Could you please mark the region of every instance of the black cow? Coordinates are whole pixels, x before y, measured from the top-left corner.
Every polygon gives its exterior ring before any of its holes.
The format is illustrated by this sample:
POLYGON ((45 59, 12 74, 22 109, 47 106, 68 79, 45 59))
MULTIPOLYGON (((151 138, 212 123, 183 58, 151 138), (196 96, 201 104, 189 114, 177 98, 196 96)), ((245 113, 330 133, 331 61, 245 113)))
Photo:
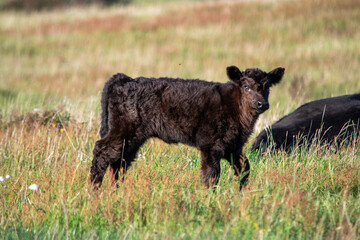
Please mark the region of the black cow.
POLYGON ((340 143, 347 139, 352 135, 356 136, 359 130, 360 112, 360 94, 353 94, 313 101, 303 105, 288 115, 280 119, 269 128, 262 131, 257 137, 252 147, 252 150, 260 149, 263 153, 270 146, 276 149, 290 150, 295 146, 300 146, 305 143, 307 145, 311 144, 315 137, 321 143, 332 143, 336 138, 336 143, 340 143))
POLYGON ((236 175, 242 174, 241 187, 246 183, 250 170, 249 161, 243 153, 243 147, 252 131, 258 116, 269 108, 268 97, 270 87, 280 82, 284 73, 284 68, 277 68, 268 73, 258 69, 248 69, 243 73, 236 66, 229 66, 227 70, 227 75, 231 81, 226 83, 207 82, 200 80, 191 80, 164 78, 150 78, 140 77, 134 79, 123 74, 116 74, 106 83, 102 95, 102 119, 100 133, 101 139, 96 142, 93 152, 94 156, 90 173, 90 179, 96 189, 100 186, 108 166, 110 165, 110 173, 114 181, 117 181, 121 170, 125 173, 139 149, 147 139, 154 137, 160 138, 167 143, 183 143, 195 147, 201 151, 201 170, 203 180, 206 186, 216 184, 220 175, 220 159, 224 158, 233 164, 236 175))

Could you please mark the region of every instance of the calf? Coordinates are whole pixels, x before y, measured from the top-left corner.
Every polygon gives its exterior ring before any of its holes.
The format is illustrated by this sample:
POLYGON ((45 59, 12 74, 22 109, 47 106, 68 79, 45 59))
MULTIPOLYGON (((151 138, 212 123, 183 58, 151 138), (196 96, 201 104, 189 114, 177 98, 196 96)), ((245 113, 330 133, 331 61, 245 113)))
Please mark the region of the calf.
POLYGON ((293 148, 296 144, 300 145, 305 143, 310 144, 316 136, 320 141, 320 143, 331 143, 336 138, 338 144, 348 138, 350 135, 359 131, 360 115, 360 94, 354 94, 318 100, 304 104, 293 112, 282 118, 271 126, 270 129, 264 129, 257 137, 255 142, 252 147, 252 150, 260 149, 263 153, 271 144, 270 138, 274 140, 273 148, 277 149, 282 148, 286 150, 293 148))
POLYGON ((277 68, 268 73, 258 69, 248 69, 243 73, 235 66, 229 66, 227 70, 227 75, 231 81, 226 83, 207 82, 200 80, 191 80, 164 78, 149 78, 141 77, 133 79, 123 74, 116 74, 106 83, 103 90, 101 103, 102 109, 102 119, 100 133, 101 139, 96 142, 93 152, 94 156, 90 172, 90 179, 96 188, 100 186, 108 166, 110 165, 110 172, 115 181, 119 178, 120 169, 125 173, 135 157, 138 150, 147 139, 154 137, 160 138, 167 143, 183 143, 195 147, 201 151, 201 171, 204 184, 208 187, 217 183, 220 175, 220 159, 224 158, 232 164, 236 175, 241 175, 240 188, 247 182, 250 168, 248 159, 243 153, 243 147, 252 131, 258 116, 269 108, 268 98, 270 86, 281 82, 285 68, 277 68))

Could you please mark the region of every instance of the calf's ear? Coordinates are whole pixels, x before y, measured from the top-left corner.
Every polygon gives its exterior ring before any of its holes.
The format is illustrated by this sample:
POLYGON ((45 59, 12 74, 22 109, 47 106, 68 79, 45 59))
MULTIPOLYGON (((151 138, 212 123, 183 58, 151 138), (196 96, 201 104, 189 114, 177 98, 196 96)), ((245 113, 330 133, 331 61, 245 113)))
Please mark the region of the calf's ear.
POLYGON ((230 80, 236 82, 234 83, 240 84, 240 80, 243 76, 240 70, 235 66, 228 66, 226 70, 227 71, 227 75, 230 80))
POLYGON ((268 73, 268 77, 270 81, 270 84, 273 85, 274 85, 280 82, 284 74, 285 70, 285 68, 279 67, 277 68, 276 68, 268 73))

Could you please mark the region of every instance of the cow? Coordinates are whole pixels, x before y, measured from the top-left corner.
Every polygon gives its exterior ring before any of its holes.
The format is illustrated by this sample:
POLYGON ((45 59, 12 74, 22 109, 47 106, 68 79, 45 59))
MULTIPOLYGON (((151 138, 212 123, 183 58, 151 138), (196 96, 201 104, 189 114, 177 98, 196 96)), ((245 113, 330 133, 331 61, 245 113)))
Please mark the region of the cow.
POLYGON ((281 149, 288 151, 292 149, 296 146, 309 146, 316 139, 321 144, 326 144, 336 143, 337 146, 346 140, 351 136, 356 136, 359 131, 360 117, 360 94, 354 94, 352 95, 347 95, 330 98, 322 99, 306 103, 298 108, 293 112, 283 117, 275 123, 269 128, 264 129, 257 137, 252 147, 253 152, 259 150, 264 153, 269 148, 278 150, 281 149))
POLYGON ((99 189, 108 166, 110 166, 110 176, 113 182, 118 182, 120 172, 125 173, 135 158, 138 150, 149 138, 158 138, 167 143, 182 143, 196 148, 201 151, 201 167, 202 179, 206 187, 217 185, 220 174, 220 160, 224 158, 231 163, 235 171, 235 175, 240 176, 240 189, 246 184, 250 171, 249 162, 243 152, 243 148, 254 128, 255 123, 261 113, 269 109, 268 97, 270 87, 280 82, 286 69, 279 67, 267 73, 259 69, 248 69, 243 73, 235 66, 228 66, 227 75, 231 81, 225 83, 211 82, 195 79, 152 78, 140 77, 134 79, 124 74, 119 73, 113 76, 106 82, 102 94, 101 105, 102 109, 100 134, 101 139, 96 142, 93 152, 93 159, 90 171, 90 181, 95 189, 99 189))

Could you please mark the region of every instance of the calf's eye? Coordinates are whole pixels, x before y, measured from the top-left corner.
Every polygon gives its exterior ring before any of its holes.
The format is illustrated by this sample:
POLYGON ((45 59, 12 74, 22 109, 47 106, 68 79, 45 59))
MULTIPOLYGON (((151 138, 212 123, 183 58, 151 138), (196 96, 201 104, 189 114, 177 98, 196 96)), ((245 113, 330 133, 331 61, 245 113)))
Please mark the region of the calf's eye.
POLYGON ((250 91, 250 89, 248 85, 244 85, 244 89, 247 91, 250 91))

